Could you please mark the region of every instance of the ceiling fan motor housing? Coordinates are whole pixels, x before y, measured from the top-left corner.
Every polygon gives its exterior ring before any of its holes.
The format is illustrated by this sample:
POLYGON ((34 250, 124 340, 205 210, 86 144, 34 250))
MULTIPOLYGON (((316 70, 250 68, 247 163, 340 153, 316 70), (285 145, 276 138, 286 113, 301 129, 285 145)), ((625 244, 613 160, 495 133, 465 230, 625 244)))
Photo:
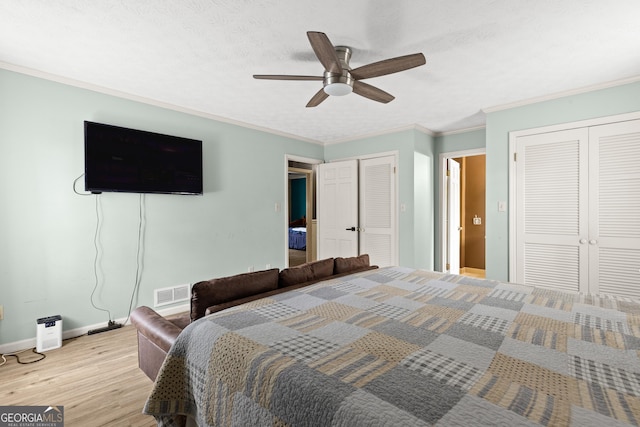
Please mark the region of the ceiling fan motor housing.
POLYGON ((331 73, 326 71, 324 73, 323 87, 325 92, 326 93, 333 96, 343 96, 351 93, 353 89, 353 85, 355 80, 350 73, 351 67, 349 66, 349 62, 352 52, 350 48, 345 46, 336 46, 335 48, 336 54, 342 68, 342 74, 331 73))

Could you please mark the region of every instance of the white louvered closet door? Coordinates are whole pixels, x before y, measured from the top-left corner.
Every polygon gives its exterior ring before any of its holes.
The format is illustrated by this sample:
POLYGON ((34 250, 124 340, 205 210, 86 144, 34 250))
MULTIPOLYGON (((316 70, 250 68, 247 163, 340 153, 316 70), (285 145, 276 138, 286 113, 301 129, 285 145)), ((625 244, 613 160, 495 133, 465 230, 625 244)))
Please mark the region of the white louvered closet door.
POLYGON ((589 177, 590 181, 590 208, 589 212, 590 226, 589 238, 590 260, 590 274, 593 292, 615 294, 640 297, 640 120, 631 121, 591 127, 589 131, 590 151, 589 177))
POLYGON ((516 280, 523 284, 595 294, 603 293, 640 297, 640 119, 623 122, 519 137, 517 141, 516 192, 516 255, 518 263, 516 280))
POLYGON ((395 189, 395 156, 393 156, 360 160, 360 253, 369 254, 371 264, 381 267, 397 265, 396 235, 395 230, 396 216, 395 189))
POLYGON ((588 247, 586 237, 588 233, 588 220, 586 214, 588 210, 588 132, 585 128, 520 137, 517 142, 516 201, 517 258, 518 266, 516 282, 528 285, 583 292, 588 292, 588 247))

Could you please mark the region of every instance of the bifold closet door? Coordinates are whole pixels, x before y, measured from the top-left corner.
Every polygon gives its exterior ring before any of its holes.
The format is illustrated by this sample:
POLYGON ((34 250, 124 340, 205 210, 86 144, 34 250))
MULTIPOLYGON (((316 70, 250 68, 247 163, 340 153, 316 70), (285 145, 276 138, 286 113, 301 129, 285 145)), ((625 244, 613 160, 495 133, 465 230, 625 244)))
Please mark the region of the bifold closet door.
POLYGON ((396 221, 395 186, 395 164, 393 156, 361 160, 359 168, 360 198, 359 210, 360 222, 359 236, 360 240, 360 253, 370 254, 370 263, 381 267, 397 265, 395 225, 396 221))
POLYGON ((589 260, 592 293, 607 293, 630 296, 640 297, 640 120, 629 121, 598 126, 589 128, 590 157, 589 168, 589 198, 590 202, 589 217, 589 260))
POLYGON ((517 141, 516 188, 516 230, 517 282, 529 285, 594 294, 601 293, 640 297, 640 120, 629 121, 519 137, 517 141))
POLYGON ((519 137, 517 141, 516 190, 517 276, 516 281, 527 285, 583 292, 588 291, 588 148, 588 129, 575 129, 563 131, 519 137))

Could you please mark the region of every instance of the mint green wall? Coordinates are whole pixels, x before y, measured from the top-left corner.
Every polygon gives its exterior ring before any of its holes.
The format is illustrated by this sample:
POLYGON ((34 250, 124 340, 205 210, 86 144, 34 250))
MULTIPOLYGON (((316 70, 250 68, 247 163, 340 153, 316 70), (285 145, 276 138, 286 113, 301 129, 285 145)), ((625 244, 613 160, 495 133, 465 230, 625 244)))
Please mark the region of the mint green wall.
POLYGON ((435 139, 435 144, 433 180, 434 184, 434 203, 435 251, 435 258, 434 262, 436 271, 443 271, 442 261, 442 246, 441 217, 440 196, 442 186, 438 162, 440 162, 440 154, 450 152, 455 152, 476 149, 484 149, 486 144, 485 135, 485 129, 478 129, 469 131, 452 134, 439 135, 435 139))
POLYGON ((110 308, 112 319, 126 316, 135 279, 140 195, 104 193, 100 196, 78 196, 72 190, 72 182, 83 173, 83 120, 90 120, 204 140, 205 195, 199 196, 145 195, 142 199, 144 210, 144 238, 141 267, 142 281, 133 305, 153 305, 153 289, 246 271, 248 267, 284 266, 285 211, 275 212, 274 204, 284 205, 285 154, 329 161, 386 152, 398 152, 399 203, 407 208, 399 213, 399 265, 440 270, 439 226, 438 154, 486 147, 487 159, 487 278, 508 280, 508 213, 497 213, 497 201, 508 200, 508 132, 640 110, 640 82, 487 114, 487 129, 434 137, 414 129, 321 147, 317 145, 73 87, 0 69, 0 198, 2 205, 0 212, 0 304, 5 308, 5 319, 0 322, 0 345, 35 337, 36 318, 61 313, 65 330, 106 322, 106 314, 91 307, 90 296, 94 286, 94 238, 97 208, 101 220, 98 267, 100 285, 93 298, 98 306, 110 308))
POLYGON ((385 153, 397 151, 398 159, 399 204, 404 204, 407 209, 403 212, 398 212, 399 234, 399 265, 429 269, 433 269, 433 184, 432 179, 433 157, 433 137, 413 129, 400 132, 376 136, 337 144, 325 145, 325 160, 329 161, 356 157, 370 154, 385 153))
POLYGON ((306 179, 300 178, 290 180, 290 202, 289 211, 290 209, 289 221, 292 221, 300 219, 306 216, 306 179))
POLYGON ((437 166, 437 155, 435 155, 434 137, 421 132, 414 132, 415 144, 413 176, 413 201, 414 223, 413 250, 414 256, 413 267, 429 270, 434 270, 434 245, 435 241, 434 234, 435 227, 434 218, 434 212, 437 208, 437 200, 434 193, 435 184, 433 171, 437 166))
POLYGON ((487 235, 486 250, 486 273, 489 278, 500 280, 508 280, 508 245, 509 241, 508 228, 508 212, 497 212, 498 201, 508 201, 509 177, 508 141, 509 132, 631 112, 640 110, 640 82, 628 84, 561 98, 487 114, 486 130, 487 208, 486 231, 487 235))
MULTIPOLYGON (((139 207, 141 198, 138 194, 106 193, 98 196, 79 196, 72 191, 73 181, 84 172, 83 121, 89 120, 203 140, 205 191, 204 196, 144 195, 144 241, 142 249, 141 285, 133 305, 153 305, 153 289, 187 283, 222 275, 244 272, 252 265, 256 270, 284 265, 285 211, 276 212, 274 206, 285 202, 285 154, 322 159, 324 154, 322 146, 157 107, 0 69, 0 199, 2 203, 0 211, 0 305, 4 306, 5 319, 0 321, 0 344, 34 338, 37 318, 57 314, 62 315, 65 330, 106 323, 108 315, 91 307, 90 297, 94 284, 94 235, 96 228, 96 207, 101 218, 97 272, 101 283, 94 296, 96 305, 110 309, 112 318, 126 317, 135 280, 139 207)), ((84 188, 81 178, 76 186, 79 191, 84 188)))

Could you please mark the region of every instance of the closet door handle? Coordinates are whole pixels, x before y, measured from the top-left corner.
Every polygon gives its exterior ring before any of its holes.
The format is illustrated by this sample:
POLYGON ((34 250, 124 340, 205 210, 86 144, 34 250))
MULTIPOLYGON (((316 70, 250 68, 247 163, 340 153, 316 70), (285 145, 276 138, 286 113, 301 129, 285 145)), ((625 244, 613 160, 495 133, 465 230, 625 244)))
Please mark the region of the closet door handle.
POLYGON ((349 231, 356 231, 356 227, 355 226, 353 227, 347 228, 344 230, 349 231))
POLYGON ((580 245, 581 244, 585 244, 587 243, 587 239, 583 239, 585 238, 579 240, 580 245))
POLYGON ((591 239, 590 241, 589 239, 589 244, 593 245, 597 244, 597 240, 593 239, 591 239))

